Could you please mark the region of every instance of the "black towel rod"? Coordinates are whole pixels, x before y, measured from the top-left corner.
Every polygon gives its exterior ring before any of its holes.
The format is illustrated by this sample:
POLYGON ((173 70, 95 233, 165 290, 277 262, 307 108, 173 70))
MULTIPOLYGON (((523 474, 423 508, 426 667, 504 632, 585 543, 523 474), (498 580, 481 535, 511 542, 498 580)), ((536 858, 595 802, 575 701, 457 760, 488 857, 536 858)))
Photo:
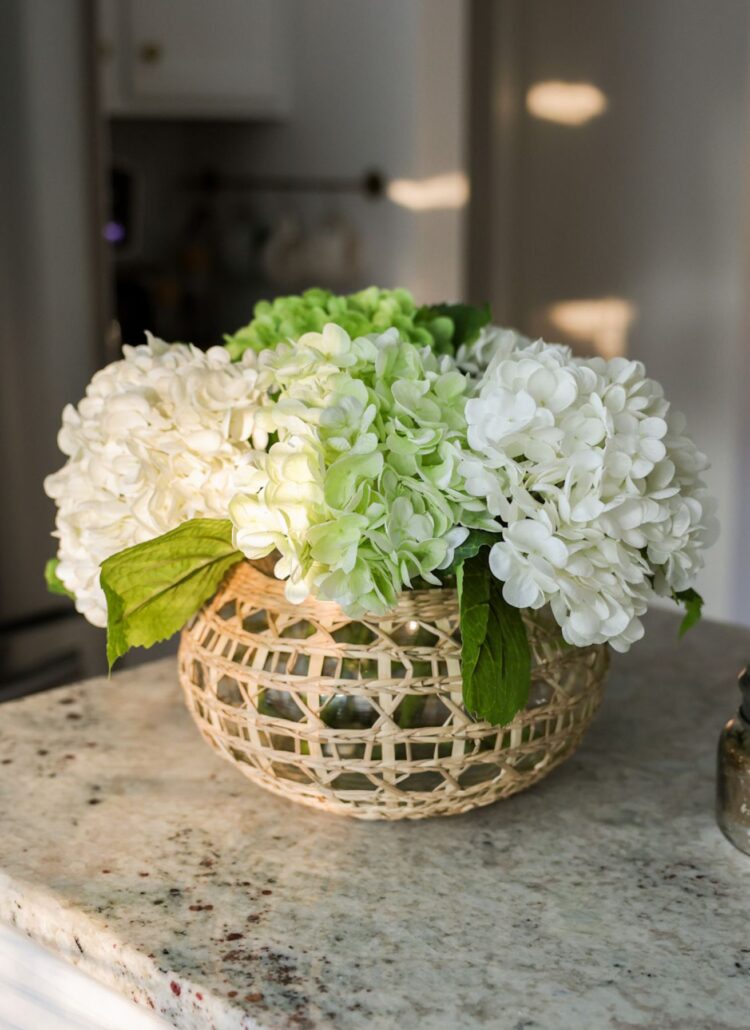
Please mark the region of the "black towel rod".
POLYGON ((289 176, 226 174, 208 170, 188 180, 186 184, 189 189, 206 193, 225 192, 311 193, 359 194, 371 199, 381 198, 385 194, 386 179, 381 171, 374 169, 369 169, 359 177, 289 176))

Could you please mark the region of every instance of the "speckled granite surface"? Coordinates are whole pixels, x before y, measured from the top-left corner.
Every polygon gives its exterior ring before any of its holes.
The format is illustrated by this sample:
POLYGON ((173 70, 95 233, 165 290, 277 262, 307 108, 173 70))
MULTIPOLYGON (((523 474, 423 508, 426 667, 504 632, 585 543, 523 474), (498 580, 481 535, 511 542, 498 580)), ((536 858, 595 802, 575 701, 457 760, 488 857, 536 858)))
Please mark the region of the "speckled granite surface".
POLYGON ((704 623, 678 646, 675 619, 660 614, 651 619, 647 639, 628 656, 616 658, 604 706, 579 754, 532 791, 465 816, 422 823, 365 824, 307 811, 256 789, 209 751, 181 706, 173 660, 0 707, 0 917, 180 1028, 467 1028, 746 1028, 750 1023, 750 862, 720 836, 713 819, 714 749, 720 728, 735 706, 734 675, 750 654, 750 631, 704 623))

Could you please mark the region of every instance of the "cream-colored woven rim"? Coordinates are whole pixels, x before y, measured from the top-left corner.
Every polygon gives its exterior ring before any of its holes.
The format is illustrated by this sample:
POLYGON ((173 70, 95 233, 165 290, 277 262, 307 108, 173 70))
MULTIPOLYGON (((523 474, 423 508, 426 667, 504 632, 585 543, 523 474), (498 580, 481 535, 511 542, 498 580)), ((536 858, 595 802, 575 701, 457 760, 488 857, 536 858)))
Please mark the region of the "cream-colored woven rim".
POLYGON ((285 599, 283 585, 247 562, 234 567, 217 594, 182 633, 178 670, 189 708, 205 740, 254 782, 289 799, 332 812, 367 819, 401 819, 460 813, 508 796, 534 784, 573 752, 598 706, 608 661, 605 646, 577 649, 563 646, 554 623, 545 614, 525 613, 534 664, 530 705, 503 729, 473 720, 464 709, 461 696, 459 617, 456 592, 445 589, 404 592, 387 616, 367 616, 353 623, 336 604, 308 600, 296 606, 285 599))

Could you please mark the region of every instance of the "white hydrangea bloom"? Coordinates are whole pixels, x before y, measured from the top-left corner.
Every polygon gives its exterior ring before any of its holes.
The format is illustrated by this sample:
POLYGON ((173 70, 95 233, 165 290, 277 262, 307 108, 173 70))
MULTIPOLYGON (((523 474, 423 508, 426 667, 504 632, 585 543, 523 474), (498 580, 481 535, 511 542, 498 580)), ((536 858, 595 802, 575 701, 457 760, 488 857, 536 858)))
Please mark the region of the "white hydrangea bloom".
POLYGON ((473 376, 478 376, 482 374, 496 355, 508 356, 517 349, 532 344, 531 339, 511 328, 506 328, 493 325, 488 325, 481 330, 477 339, 471 343, 460 345, 456 354, 456 362, 461 370, 473 376))
POLYGON ((57 443, 69 461, 45 481, 45 492, 58 503, 55 535, 59 538, 57 575, 75 596, 77 609, 94 625, 106 626, 106 604, 99 582, 100 562, 125 548, 149 540, 194 517, 227 518, 236 469, 251 462, 253 453, 249 438, 253 432, 259 396, 254 354, 249 350, 240 363, 231 364, 228 352, 219 346, 204 353, 190 345, 166 343, 148 334, 148 344, 123 348, 124 358, 97 372, 78 407, 66 406, 57 443))
POLYGON ((575 359, 567 347, 496 336, 495 352, 466 407, 468 445, 460 465, 468 493, 485 501, 489 511, 504 523, 503 539, 491 548, 490 568, 503 583, 505 600, 518 607, 537 608, 549 603, 567 641, 574 645, 609 642, 618 650, 625 650, 644 633, 640 620, 654 591, 669 596, 690 587, 703 563, 702 551, 716 536, 715 510, 700 475, 709 465, 684 432, 684 420, 670 411, 660 386, 646 376, 642 363, 623 359, 575 359))

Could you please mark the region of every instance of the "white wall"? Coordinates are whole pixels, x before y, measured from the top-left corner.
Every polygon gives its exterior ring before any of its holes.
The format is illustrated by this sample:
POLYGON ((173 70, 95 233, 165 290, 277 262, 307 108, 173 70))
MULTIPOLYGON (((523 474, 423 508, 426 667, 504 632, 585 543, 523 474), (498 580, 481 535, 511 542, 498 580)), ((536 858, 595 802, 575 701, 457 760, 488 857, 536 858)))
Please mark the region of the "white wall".
MULTIPOLYGON (((465 113, 467 63, 466 42, 467 4, 465 0, 294 0, 289 4, 294 96, 291 118, 278 124, 196 127, 194 136, 206 159, 238 173, 356 177, 369 168, 379 168, 391 178, 419 178, 466 168, 465 113)), ((308 218, 322 217, 333 207, 344 212, 357 228, 364 243, 365 258, 361 285, 408 286, 420 300, 459 299, 463 294, 465 210, 412 212, 385 201, 368 201, 359 197, 295 198, 294 205, 308 218)))
POLYGON ((743 0, 630 0, 626 3, 602 3, 598 0, 522 0, 521 4, 497 0, 496 8, 516 7, 516 50, 521 70, 516 101, 520 109, 527 86, 550 79, 592 82, 608 96, 608 112, 583 126, 571 127, 533 119, 519 109, 512 211, 506 217, 514 238, 514 267, 510 285, 499 298, 523 329, 553 333, 545 316, 551 303, 559 300, 621 296, 638 309, 628 340, 628 354, 643 360, 651 374, 662 382, 673 403, 687 414, 692 435, 713 460, 710 483, 719 500, 723 534, 720 542, 710 553, 701 585, 710 615, 750 623, 750 598, 745 584, 750 574, 750 497, 742 492, 748 468, 748 424, 743 422, 748 371, 745 316, 747 219, 746 212, 749 108, 750 6, 743 0))

